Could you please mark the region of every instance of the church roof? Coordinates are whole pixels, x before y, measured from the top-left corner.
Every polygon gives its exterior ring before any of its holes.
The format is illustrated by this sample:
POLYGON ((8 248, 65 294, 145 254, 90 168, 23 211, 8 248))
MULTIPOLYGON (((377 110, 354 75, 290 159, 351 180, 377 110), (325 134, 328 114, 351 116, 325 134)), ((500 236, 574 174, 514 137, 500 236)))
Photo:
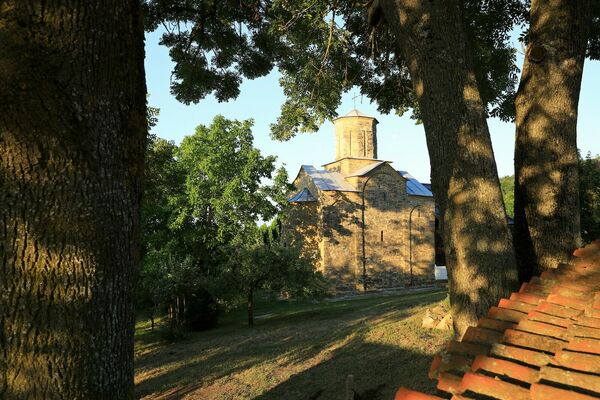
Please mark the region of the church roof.
POLYGON ((307 188, 304 188, 304 189, 289 199, 288 198, 288 202, 292 203, 297 202, 313 202, 317 201, 317 200, 307 188))
POLYGON ((383 164, 387 163, 387 161, 377 161, 351 173, 348 177, 354 177, 367 175, 370 172, 383 164))
POLYGON ((301 168, 311 177, 313 182, 320 190, 327 191, 338 191, 357 192, 357 190, 348 183, 340 173, 332 171, 322 170, 317 170, 313 165, 303 165, 301 168))
POLYGON ((378 122, 376 118, 370 116, 362 112, 357 109, 353 109, 345 115, 343 116, 338 117, 332 120, 334 121, 341 118, 352 117, 364 117, 373 119, 378 122))
POLYGON ((407 180, 407 193, 411 195, 421 196, 428 197, 434 197, 431 191, 412 176, 406 171, 397 170, 401 176, 407 180))

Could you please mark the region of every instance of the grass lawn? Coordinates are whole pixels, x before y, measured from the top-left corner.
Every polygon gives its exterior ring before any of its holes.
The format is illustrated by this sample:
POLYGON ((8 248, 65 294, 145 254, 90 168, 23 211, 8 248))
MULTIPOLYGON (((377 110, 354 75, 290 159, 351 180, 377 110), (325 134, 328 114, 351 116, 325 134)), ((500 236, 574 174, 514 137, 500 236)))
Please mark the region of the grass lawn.
POLYGON ((135 382, 137 395, 151 399, 221 399, 344 400, 347 375, 353 375, 353 387, 362 399, 392 399, 397 388, 403 385, 433 393, 436 385, 426 377, 432 357, 450 337, 450 333, 421 329, 420 324, 425 309, 446 297, 444 289, 331 302, 310 303, 306 302, 281 302, 257 305, 255 328, 247 328, 245 312, 239 311, 222 316, 219 328, 210 331, 190 334, 184 340, 173 343, 164 342, 159 332, 151 332, 147 321, 137 323, 135 348, 136 366, 135 382))

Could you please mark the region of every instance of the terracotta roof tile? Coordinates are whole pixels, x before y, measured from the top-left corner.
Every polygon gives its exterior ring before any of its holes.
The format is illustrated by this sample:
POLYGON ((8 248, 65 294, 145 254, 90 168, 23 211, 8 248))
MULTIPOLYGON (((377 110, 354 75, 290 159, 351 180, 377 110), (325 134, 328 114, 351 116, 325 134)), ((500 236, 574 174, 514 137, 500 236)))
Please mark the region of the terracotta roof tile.
POLYGON ((594 400, 599 398, 595 397, 574 392, 574 391, 556 388, 554 387, 541 384, 532 384, 530 389, 531 399, 534 400, 547 400, 551 399, 574 400, 594 400))
POLYGON ((580 388, 589 391, 600 393, 600 376, 578 372, 570 371, 550 366, 545 366, 540 369, 539 375, 539 379, 547 381, 580 388))
MULTIPOLYGON (((522 285, 518 293, 511 294, 510 299, 502 299, 497 306, 490 308, 488 316, 480 319, 477 326, 467 329, 461 341, 450 341, 443 352, 434 357, 429 374, 430 378, 438 380, 438 389, 447 393, 445 399, 463 400, 485 396, 500 399, 540 399, 583 400, 600 398, 600 239, 585 247, 575 251, 573 260, 541 275, 522 285)), ((395 400, 439 399, 443 397, 422 395, 406 389, 400 389, 395 400)))
POLYGON ((497 307, 491 307, 488 313, 488 317, 501 320, 503 321, 512 322, 518 323, 523 318, 527 317, 526 313, 508 309, 497 307))
POLYGON ((407 389, 402 387, 396 394, 396 399, 411 400, 443 400, 443 398, 436 396, 425 394, 407 389))
POLYGON ((536 369, 528 367, 509 361, 482 355, 478 355, 473 362, 471 366, 471 370, 476 373, 479 369, 496 374, 500 376, 504 376, 524 382, 531 383, 537 382, 539 378, 539 371, 536 369))
POLYGON ((546 365, 551 362, 552 357, 544 353, 536 351, 508 345, 500 344, 495 344, 491 349, 490 354, 517 361, 526 364, 539 367, 546 365))
POLYGON ((477 326, 483 328, 489 329, 501 332, 503 332, 507 329, 516 327, 515 323, 484 317, 479 320, 477 326))
POLYGON ((600 356, 596 355, 560 350, 555 355, 553 364, 575 370, 600 374, 600 356))
POLYGON ((500 399, 513 400, 530 400, 529 390, 517 385, 503 381, 499 379, 470 372, 465 374, 460 384, 461 393, 467 391, 467 390, 472 392, 500 399))

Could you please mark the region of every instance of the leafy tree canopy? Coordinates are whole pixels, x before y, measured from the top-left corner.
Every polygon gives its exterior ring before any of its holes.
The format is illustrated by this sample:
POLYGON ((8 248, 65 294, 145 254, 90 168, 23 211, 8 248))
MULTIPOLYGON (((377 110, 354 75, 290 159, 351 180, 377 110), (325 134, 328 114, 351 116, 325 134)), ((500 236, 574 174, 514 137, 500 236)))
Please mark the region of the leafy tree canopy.
MULTIPOLYGON (((335 117, 342 93, 359 85, 361 92, 377 103, 382 113, 395 112, 401 114, 412 108, 414 118, 420 118, 406 63, 385 24, 373 29, 367 24, 367 3, 326 0, 277 0, 252 2, 200 0, 146 0, 146 28, 151 31, 162 27, 165 31, 160 43, 170 48, 170 54, 175 63, 171 91, 183 103, 197 102, 212 92, 220 102, 234 98, 239 94, 239 85, 244 77, 251 79, 265 75, 276 67, 282 74, 280 82, 286 96, 279 119, 272 127, 274 138, 287 139, 299 132, 316 130, 323 121, 335 117)), ((525 2, 517 0, 466 0, 464 4, 468 32, 475 55, 480 91, 490 115, 509 120, 514 114, 514 98, 518 69, 515 65, 515 50, 510 46, 509 35, 514 26, 524 22, 528 14, 525 2)))
POLYGON ((220 287, 225 289, 228 293, 227 297, 238 302, 246 301, 248 312, 248 324, 253 326, 253 305, 255 293, 259 290, 267 294, 292 296, 296 298, 309 297, 319 297, 325 295, 328 289, 328 283, 322 274, 314 269, 314 260, 302 253, 300 247, 286 247, 279 241, 278 230, 279 232, 277 219, 270 227, 265 226, 248 231, 245 238, 236 238, 227 249, 229 256, 221 274, 220 287))
POLYGON ((579 192, 580 200, 581 222, 582 237, 585 242, 589 242, 600 238, 600 156, 592 157, 589 152, 585 158, 579 157, 579 192))
POLYGON ((155 136, 149 138, 146 151, 146 182, 142 205, 142 229, 143 259, 138 281, 136 300, 140 309, 156 310, 157 305, 168 305, 172 329, 177 325, 209 327, 215 323, 214 304, 210 294, 223 304, 238 304, 240 289, 245 294, 250 290, 299 290, 312 285, 314 274, 311 263, 301 258, 297 250, 283 248, 279 243, 279 217, 275 219, 269 228, 258 228, 257 221, 272 219, 287 203, 286 193, 290 190, 286 168, 275 169, 276 156, 263 156, 253 144, 252 121, 233 121, 217 115, 209 126, 199 125, 194 134, 184 138, 180 146, 155 136), (211 318, 204 320, 197 318, 198 310, 211 318), (190 307, 197 307, 193 313, 190 307))
POLYGON ((258 149, 253 146, 252 121, 231 121, 217 115, 209 127, 201 125, 196 128, 195 134, 184 138, 177 153, 178 161, 186 172, 185 190, 187 197, 187 207, 182 209, 181 219, 191 218, 195 224, 214 227, 203 236, 207 243, 214 239, 221 242, 230 240, 237 234, 255 226, 258 219, 268 220, 275 216, 278 209, 271 196, 277 197, 288 188, 281 183, 288 178, 284 168, 279 169, 273 182, 276 186, 263 184, 263 179, 271 179, 275 170, 276 156, 263 157, 258 149))
MULTIPOLYGON (((580 155, 578 164, 579 168, 579 186, 580 208, 582 239, 587 242, 600 238, 600 156, 592 157, 591 153, 588 153, 585 158, 580 155)), ((512 218, 514 214, 514 175, 500 178, 500 182, 504 201, 507 213, 512 218)))

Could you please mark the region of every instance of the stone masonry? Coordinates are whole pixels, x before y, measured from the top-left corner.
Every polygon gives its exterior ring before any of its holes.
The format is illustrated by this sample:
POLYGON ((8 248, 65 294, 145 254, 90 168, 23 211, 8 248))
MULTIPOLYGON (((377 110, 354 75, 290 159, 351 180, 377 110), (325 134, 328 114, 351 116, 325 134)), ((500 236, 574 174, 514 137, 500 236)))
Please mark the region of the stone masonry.
POLYGON ((334 120, 336 139, 336 161, 324 165, 322 171, 308 165, 302 166, 294 182, 296 190, 289 200, 288 216, 283 228, 285 240, 291 245, 301 240, 304 250, 314 257, 317 268, 330 278, 338 290, 358 290, 369 289, 402 286, 433 280, 435 255, 434 236, 435 222, 433 197, 430 191, 404 171, 395 171, 390 162, 377 159, 376 120, 354 110, 347 115, 334 120))

